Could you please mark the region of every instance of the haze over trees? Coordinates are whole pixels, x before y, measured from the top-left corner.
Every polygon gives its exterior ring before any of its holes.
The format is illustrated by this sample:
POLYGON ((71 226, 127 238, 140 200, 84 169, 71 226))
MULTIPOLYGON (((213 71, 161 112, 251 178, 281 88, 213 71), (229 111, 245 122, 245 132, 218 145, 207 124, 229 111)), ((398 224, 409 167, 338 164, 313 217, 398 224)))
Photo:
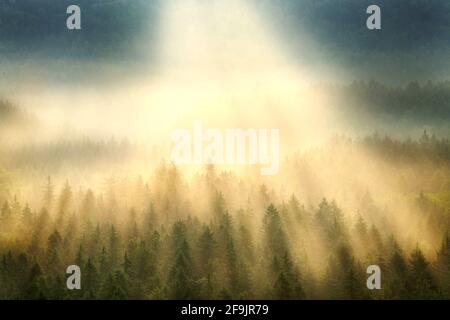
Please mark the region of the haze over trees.
POLYGON ((366 26, 368 0, 348 0, 340 4, 333 0, 271 1, 234 0, 214 1, 81 0, 82 30, 68 30, 66 24, 68 0, 55 1, 41 0, 0 1, 0 97, 0 134, 0 299, 450 299, 450 156, 449 125, 450 115, 448 74, 449 0, 378 0, 382 10, 382 30, 371 31, 366 26), (174 130, 191 127, 197 120, 217 134, 228 128, 274 130, 282 148, 274 152, 280 168, 274 176, 261 176, 260 165, 175 165, 168 160, 174 130), (68 290, 66 269, 71 264, 81 268, 81 290, 68 290), (367 289, 367 267, 377 265, 381 271, 381 290, 367 289))
POLYGON ((24 153, 2 153, 0 175, 0 298, 5 299, 363 299, 433 299, 450 297, 449 202, 450 142, 425 132, 417 139, 401 140, 375 135, 360 139, 337 138, 329 144, 293 156, 284 162, 278 177, 265 179, 251 171, 239 174, 212 166, 201 167, 194 175, 186 175, 182 169, 164 161, 151 170, 130 174, 118 169, 115 175, 105 175, 95 183, 70 182, 65 173, 90 175, 103 165, 122 162, 135 147, 131 144, 74 141, 60 144, 57 153, 52 145, 36 146, 24 153), (82 290, 66 289, 66 267, 73 264, 80 266, 82 273, 82 290), (376 264, 382 269, 382 290, 367 290, 366 267, 376 264), (56 169, 58 159, 66 163, 65 170, 55 170, 54 176, 43 176, 42 166, 35 161, 48 153, 47 169, 56 169), (12 162, 5 161, 14 154, 22 161, 12 162))

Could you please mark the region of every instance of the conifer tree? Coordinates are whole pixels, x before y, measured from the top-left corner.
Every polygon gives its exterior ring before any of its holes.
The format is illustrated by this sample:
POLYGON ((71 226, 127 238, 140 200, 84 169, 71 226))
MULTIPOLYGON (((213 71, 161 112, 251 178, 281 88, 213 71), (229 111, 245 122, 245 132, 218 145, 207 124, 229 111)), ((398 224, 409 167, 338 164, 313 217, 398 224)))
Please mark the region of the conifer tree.
POLYGON ((416 298, 423 299, 430 299, 436 297, 436 286, 435 281, 429 269, 429 263, 426 259, 422 252, 419 248, 416 248, 411 255, 410 262, 411 267, 410 274, 410 280, 412 292, 412 296, 416 298))
POLYGON ((191 299, 195 297, 195 285, 193 277, 193 267, 189 244, 186 242, 185 225, 181 222, 177 222, 173 225, 172 234, 172 262, 169 273, 169 277, 167 280, 169 288, 169 297, 172 299, 191 299))
POLYGON ((441 289, 441 293, 442 297, 446 298, 450 297, 450 238, 448 232, 446 232, 443 239, 441 247, 437 254, 436 269, 441 289))

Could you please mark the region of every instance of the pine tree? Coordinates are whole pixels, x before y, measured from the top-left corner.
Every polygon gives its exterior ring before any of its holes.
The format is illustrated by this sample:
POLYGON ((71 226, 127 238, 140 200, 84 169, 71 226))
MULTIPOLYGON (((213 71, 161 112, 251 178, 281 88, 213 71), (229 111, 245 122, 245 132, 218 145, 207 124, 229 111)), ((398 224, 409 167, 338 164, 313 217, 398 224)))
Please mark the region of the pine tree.
POLYGON ((442 297, 447 299, 450 298, 450 238, 448 232, 444 236, 441 247, 437 254, 436 268, 437 274, 439 281, 439 285, 440 283, 442 297))
POLYGON ((72 199, 72 190, 70 186, 68 181, 67 180, 62 191, 61 192, 58 202, 57 215, 56 220, 55 222, 58 227, 62 226, 64 219, 70 208, 71 203, 72 199))
POLYGON ((28 204, 27 203, 22 211, 22 225, 27 228, 30 228, 32 224, 33 220, 33 214, 28 204))
POLYGON ((60 262, 61 262, 59 253, 60 247, 62 240, 60 235, 58 231, 56 230, 49 236, 48 240, 47 253, 47 269, 51 272, 57 273, 60 269, 60 262))
POLYGON ((88 260, 83 269, 84 270, 83 275, 83 282, 82 280, 83 286, 83 292, 84 298, 89 299, 95 299, 97 295, 98 285, 98 274, 95 266, 92 262, 91 258, 88 258, 88 260))
POLYGON ((24 288, 20 291, 23 293, 23 299, 37 300, 38 299, 45 299, 45 295, 46 287, 41 267, 36 262, 31 268, 26 279, 24 288))
POLYGON ((169 297, 172 299, 191 299, 195 297, 195 285, 193 277, 193 265, 189 246, 186 240, 185 230, 185 226, 181 221, 174 224, 172 231, 172 242, 173 258, 171 267, 169 273, 169 277, 167 280, 169 288, 169 297))
POLYGON ((131 282, 130 293, 132 298, 139 299, 145 298, 152 290, 155 284, 152 277, 157 277, 156 270, 156 266, 152 262, 150 253, 145 242, 141 240, 134 250, 134 254, 130 255, 131 258, 125 257, 124 262, 124 269, 131 282))
POLYGON ((128 256, 127 252, 125 252, 123 264, 123 269, 125 273, 128 277, 133 278, 134 276, 133 266, 131 261, 128 256))
POLYGON ((277 257, 274 257, 273 266, 275 277, 275 281, 273 285, 274 291, 274 299, 287 300, 294 299, 296 300, 305 298, 305 294, 299 276, 298 272, 296 271, 287 251, 280 261, 277 257))
POLYGON ((362 216, 359 213, 357 222, 355 226, 355 229, 358 236, 361 241, 367 242, 368 233, 367 228, 367 226, 362 216))
POLYGON ((92 190, 90 189, 89 189, 86 194, 81 205, 81 211, 80 216, 81 214, 81 220, 84 226, 90 221, 94 219, 95 217, 96 211, 95 196, 92 190))
POLYGON ((10 232, 11 228, 12 220, 12 211, 8 201, 5 201, 1 209, 0 214, 0 223, 1 231, 6 232, 10 232))
POLYGON ((141 272, 145 272, 147 269, 151 270, 149 277, 149 288, 152 293, 158 295, 160 294, 159 290, 161 289, 161 281, 160 266, 162 246, 161 239, 159 232, 154 231, 150 239, 148 262, 150 266, 144 268, 147 263, 147 252, 142 252, 143 257, 141 261, 141 272))
POLYGON ((265 246, 268 251, 266 256, 276 256, 279 260, 288 251, 287 240, 286 235, 283 229, 281 220, 278 211, 273 204, 270 204, 267 209, 264 218, 264 232, 265 246))
POLYGON ((54 188, 50 175, 47 179, 47 182, 44 189, 43 200, 43 207, 50 211, 52 210, 54 201, 54 188))
POLYGON ((397 243, 392 239, 391 240, 392 251, 387 270, 388 270, 388 289, 390 298, 395 299, 407 299, 410 295, 410 288, 408 280, 409 269, 402 252, 397 243))
POLYGON ((214 260, 216 256, 217 243, 212 232, 210 226, 205 226, 199 240, 198 250, 199 252, 199 269, 202 275, 210 279, 213 275, 214 269, 214 260))
POLYGON ((119 235, 116 230, 114 226, 115 225, 111 225, 109 237, 109 250, 110 258, 109 262, 112 269, 115 269, 119 264, 120 251, 119 253, 120 247, 120 240, 119 235))
POLYGON ((66 284, 62 277, 58 274, 57 274, 53 276, 50 276, 48 281, 47 281, 49 284, 47 290, 47 298, 53 300, 62 300, 66 299, 67 295, 66 284))
POLYGON ((80 244, 75 262, 76 265, 82 267, 80 266, 84 266, 85 262, 85 251, 83 245, 80 244))
POLYGON ((340 244, 336 249, 336 250, 330 258, 327 277, 327 286, 332 299, 360 299, 365 298, 364 291, 365 281, 363 281, 361 269, 355 260, 351 252, 351 248, 346 244, 340 244))
POLYGON ((139 230, 138 225, 136 219, 136 212, 134 208, 133 207, 130 211, 129 218, 127 226, 127 239, 130 240, 132 239, 135 240, 138 238, 139 234, 139 230))
POLYGON ((302 223, 307 218, 306 215, 306 211, 304 207, 300 205, 300 203, 294 194, 292 194, 289 200, 288 207, 293 216, 296 220, 298 223, 302 223))
POLYGON ((243 258, 244 258, 246 263, 252 265, 256 263, 255 250, 254 241, 252 235, 248 229, 243 225, 241 225, 239 229, 238 240, 238 246, 243 258))
POLYGON ((89 234, 89 240, 87 246, 87 252, 89 256, 94 257, 100 256, 102 247, 102 242, 103 242, 101 229, 99 224, 97 224, 97 225, 90 236, 89 234))
POLYGON ((331 251, 335 245, 339 243, 345 243, 348 237, 344 222, 342 213, 334 201, 330 203, 324 198, 320 204, 315 216, 315 221, 316 225, 321 232, 326 241, 328 246, 331 251))
POLYGON ((99 262, 99 270, 102 275, 107 275, 112 270, 105 247, 103 247, 100 255, 99 262))
POLYGON ((416 248, 412 254, 410 260, 411 269, 410 274, 410 281, 412 288, 412 296, 417 299, 431 299, 436 297, 436 286, 435 281, 429 269, 429 264, 422 252, 419 248, 416 248))
POLYGON ((224 284, 224 290, 235 299, 244 299, 248 293, 250 285, 249 273, 246 265, 241 256, 241 254, 236 247, 235 234, 232 217, 226 210, 219 221, 218 238, 218 243, 220 247, 220 252, 223 252, 222 261, 221 263, 223 268, 222 271, 226 277, 222 280, 224 284))
POLYGON ((112 274, 108 274, 103 283, 101 297, 106 300, 123 300, 127 299, 128 295, 128 283, 124 274, 120 271, 117 271, 112 274))

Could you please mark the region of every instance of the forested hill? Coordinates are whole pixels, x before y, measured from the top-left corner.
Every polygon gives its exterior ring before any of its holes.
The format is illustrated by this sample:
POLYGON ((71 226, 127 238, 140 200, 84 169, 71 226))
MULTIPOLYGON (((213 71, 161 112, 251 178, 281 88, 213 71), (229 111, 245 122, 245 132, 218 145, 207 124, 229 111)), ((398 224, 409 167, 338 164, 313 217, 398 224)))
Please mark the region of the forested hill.
POLYGON ((337 105, 353 114, 356 112, 369 114, 374 118, 387 115, 393 118, 404 120, 418 120, 431 124, 438 121, 450 121, 450 81, 434 82, 429 81, 423 82, 412 81, 402 86, 390 86, 373 80, 371 81, 356 81, 350 84, 339 86, 334 86, 326 85, 321 88, 333 98, 333 102, 337 101, 337 105))
POLYGON ((2 100, 0 97, 0 131, 8 129, 8 130, 15 129, 24 129, 36 126, 38 121, 36 117, 20 108, 7 100, 2 100))
POLYGON ((41 123, 38 118, 34 114, 29 112, 6 100, 2 100, 0 96, 0 163, 5 159, 4 152, 11 147, 16 147, 25 143, 33 141, 38 135, 42 133, 42 128, 41 123))
POLYGON ((0 192, 0 220, 0 299, 311 299, 448 299, 450 295, 449 193, 443 182, 449 180, 448 166, 435 166, 428 170, 418 163, 406 171, 403 163, 397 162, 392 172, 381 163, 382 171, 374 172, 375 181, 402 181, 412 189, 409 197, 388 198, 365 191, 361 186, 362 173, 378 161, 373 156, 370 163, 358 161, 357 152, 336 152, 335 144, 333 150, 323 156, 316 154, 321 162, 294 160, 296 170, 288 173, 299 185, 295 194, 278 194, 274 185, 255 185, 251 180, 218 172, 210 166, 189 183, 174 165, 161 165, 150 178, 108 179, 100 189, 81 189, 68 182, 55 184, 51 178, 41 181, 34 195, 40 199, 32 204, 30 195, 24 199, 0 192), (347 190, 348 197, 357 200, 355 209, 344 209, 345 201, 325 199, 310 202, 308 193, 326 194, 327 187, 334 184, 340 193, 347 190), (83 271, 82 290, 67 290, 65 284, 67 265, 78 265, 83 271), (382 269, 382 289, 366 290, 366 267, 377 264, 382 269), (429 187, 428 192, 420 192, 412 181, 422 181, 419 187, 429 187), (399 202, 408 204, 408 210, 397 210, 399 202), (339 180, 343 171, 349 173, 344 180, 339 180))

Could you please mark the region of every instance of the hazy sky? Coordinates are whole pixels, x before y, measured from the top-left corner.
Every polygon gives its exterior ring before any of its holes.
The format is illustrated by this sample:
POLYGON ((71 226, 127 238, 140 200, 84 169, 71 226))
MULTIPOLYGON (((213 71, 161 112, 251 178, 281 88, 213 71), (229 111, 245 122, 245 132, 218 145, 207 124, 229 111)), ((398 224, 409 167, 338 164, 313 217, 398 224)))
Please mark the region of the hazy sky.
MULTIPOLYGON (((320 71, 336 68, 351 78, 373 78, 389 82, 403 82, 415 79, 444 79, 450 67, 448 62, 450 30, 450 3, 445 0, 286 0, 243 0, 239 1, 253 10, 254 15, 260 17, 266 28, 271 30, 284 50, 289 54, 291 64, 307 65, 320 71), (366 9, 369 4, 378 4, 382 9, 382 31, 370 31, 365 28, 366 9)), ((174 10, 185 1, 179 0, 61 0, 57 1, 43 0, 0 0, 0 54, 2 74, 11 79, 40 66, 46 78, 66 81, 96 79, 104 73, 108 75, 116 69, 118 73, 142 71, 144 62, 146 73, 157 69, 161 44, 171 39, 160 39, 165 34, 161 27, 169 9, 174 10), (75 3, 79 4, 82 10, 82 30, 74 32, 65 29, 66 7, 75 3), (97 65, 95 76, 90 72, 93 65, 97 65)), ((195 6, 221 6, 226 0, 211 1, 195 0, 195 6)), ((223 6, 230 16, 238 17, 242 12, 223 6)), ((221 52, 219 47, 208 53, 214 55, 221 52)), ((244 25, 241 33, 246 34, 244 25)), ((187 20, 185 28, 190 28, 187 20)))

